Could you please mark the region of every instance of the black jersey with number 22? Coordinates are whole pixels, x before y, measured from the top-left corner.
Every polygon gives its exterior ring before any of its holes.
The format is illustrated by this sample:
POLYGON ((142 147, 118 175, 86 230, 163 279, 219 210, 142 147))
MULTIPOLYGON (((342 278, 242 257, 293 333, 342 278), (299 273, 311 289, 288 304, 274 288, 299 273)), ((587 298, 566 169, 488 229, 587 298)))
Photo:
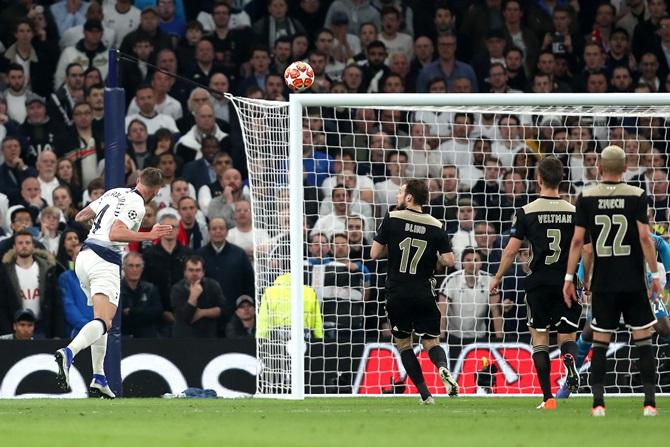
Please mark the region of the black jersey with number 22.
POLYGON ((426 284, 433 274, 436 266, 438 253, 442 254, 452 252, 447 233, 442 228, 441 222, 430 215, 411 210, 410 209, 392 211, 386 215, 375 236, 375 241, 388 247, 388 260, 387 287, 410 282, 417 284, 426 284))
POLYGON ((648 223, 646 194, 644 190, 624 183, 612 182, 603 182, 583 190, 578 198, 576 206, 576 225, 585 228, 594 243, 594 263, 591 290, 595 292, 631 292, 646 291, 644 256, 640 242, 637 222, 648 223))

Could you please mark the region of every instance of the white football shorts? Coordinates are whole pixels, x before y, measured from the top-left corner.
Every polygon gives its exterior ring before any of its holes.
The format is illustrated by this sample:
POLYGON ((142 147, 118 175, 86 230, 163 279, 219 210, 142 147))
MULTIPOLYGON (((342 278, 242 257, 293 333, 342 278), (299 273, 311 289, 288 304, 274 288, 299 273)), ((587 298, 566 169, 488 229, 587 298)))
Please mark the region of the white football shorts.
POLYGON ((75 267, 75 271, 80 283, 82 289, 87 297, 89 306, 93 305, 92 297, 97 294, 102 294, 108 297, 110 302, 118 307, 120 290, 120 269, 118 265, 105 260, 102 258, 91 249, 85 249, 80 252, 76 260, 75 267))

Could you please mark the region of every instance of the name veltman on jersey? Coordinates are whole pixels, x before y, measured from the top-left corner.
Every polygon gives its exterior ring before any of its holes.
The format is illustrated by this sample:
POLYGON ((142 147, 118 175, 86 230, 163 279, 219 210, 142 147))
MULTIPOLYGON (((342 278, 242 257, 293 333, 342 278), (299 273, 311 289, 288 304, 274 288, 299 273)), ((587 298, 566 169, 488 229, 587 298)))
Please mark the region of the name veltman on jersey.
POLYGON ((114 222, 118 220, 122 222, 132 231, 138 231, 145 213, 144 198, 133 188, 118 188, 108 191, 99 198, 88 205, 96 214, 93 220, 92 227, 77 259, 75 270, 81 286, 87 297, 90 305, 92 305, 92 296, 96 294, 103 294, 108 297, 111 303, 118 306, 120 287, 120 273, 123 249, 127 246, 127 242, 111 242, 110 237, 110 232, 114 222), (110 264, 114 263, 115 267, 111 268, 110 264))

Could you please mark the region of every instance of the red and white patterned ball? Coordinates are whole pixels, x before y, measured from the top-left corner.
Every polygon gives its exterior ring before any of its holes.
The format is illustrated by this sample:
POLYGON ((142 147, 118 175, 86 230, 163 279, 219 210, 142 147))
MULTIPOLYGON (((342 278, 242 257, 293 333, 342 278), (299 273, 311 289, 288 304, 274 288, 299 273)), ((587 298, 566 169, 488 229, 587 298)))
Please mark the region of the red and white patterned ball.
POLYGON ((314 72, 312 68, 307 62, 298 61, 289 65, 284 72, 285 81, 289 89, 294 92, 306 90, 311 87, 314 81, 314 72))

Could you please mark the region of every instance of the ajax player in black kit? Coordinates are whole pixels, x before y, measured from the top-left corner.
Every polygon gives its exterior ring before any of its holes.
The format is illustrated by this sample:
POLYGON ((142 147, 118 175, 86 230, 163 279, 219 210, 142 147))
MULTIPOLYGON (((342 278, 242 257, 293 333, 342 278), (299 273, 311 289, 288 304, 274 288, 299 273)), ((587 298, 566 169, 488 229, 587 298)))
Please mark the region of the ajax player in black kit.
POLYGON ((397 195, 397 208, 386 215, 375 236, 371 250, 371 258, 376 259, 388 257, 388 269, 386 285, 386 309, 395 344, 400 353, 403 366, 419 391, 422 404, 433 404, 434 400, 426 385, 419 362, 413 351, 413 334, 420 335, 422 344, 437 369, 449 396, 458 396, 458 386, 449 371, 446 355, 439 343, 441 313, 436 303, 433 275, 438 262, 443 266, 454 266, 454 258, 447 234, 439 221, 430 215, 422 212, 422 206, 428 202, 429 192, 426 182, 414 179, 408 181, 401 186, 397 195))
POLYGON ((651 341, 652 327, 656 321, 648 293, 661 293, 661 287, 654 245, 649 229, 647 212, 648 204, 645 190, 627 184, 622 181, 622 176, 627 170, 625 152, 619 146, 609 146, 602 150, 598 163, 601 182, 584 190, 578 198, 576 206, 576 226, 571 245, 563 292, 567 304, 572 304, 576 298, 573 280, 585 234, 594 242, 593 275, 590 281, 588 275, 584 275, 584 287, 591 285, 593 343, 591 365, 591 385, 593 396, 592 416, 605 416, 604 387, 606 368, 606 354, 612 333, 617 332, 621 316, 632 333, 632 342, 637 346, 640 376, 644 393, 643 416, 657 416, 655 403, 656 363, 651 341), (645 266, 645 260, 649 267, 652 279, 650 290, 647 289, 645 266))
MULTIPOLYGON (((513 227, 498 271, 490 285, 491 293, 497 293, 497 288, 512 265, 524 239, 529 240, 531 247, 530 272, 525 281, 526 302, 528 313, 528 324, 532 338, 533 360, 543 394, 543 401, 537 409, 554 410, 557 403, 552 395, 550 379, 549 332, 555 328, 558 333, 557 340, 564 358, 567 385, 573 393, 579 388, 579 375, 575 365, 575 357, 577 353, 576 333, 581 315, 581 305, 577 303, 569 307, 563 300, 562 290, 570 243, 574 230, 575 206, 560 198, 558 189, 563 177, 563 166, 560 160, 552 157, 542 158, 538 166, 537 180, 541 197, 517 210, 513 227)), ((589 256, 590 245, 584 251, 585 258, 589 256)))

